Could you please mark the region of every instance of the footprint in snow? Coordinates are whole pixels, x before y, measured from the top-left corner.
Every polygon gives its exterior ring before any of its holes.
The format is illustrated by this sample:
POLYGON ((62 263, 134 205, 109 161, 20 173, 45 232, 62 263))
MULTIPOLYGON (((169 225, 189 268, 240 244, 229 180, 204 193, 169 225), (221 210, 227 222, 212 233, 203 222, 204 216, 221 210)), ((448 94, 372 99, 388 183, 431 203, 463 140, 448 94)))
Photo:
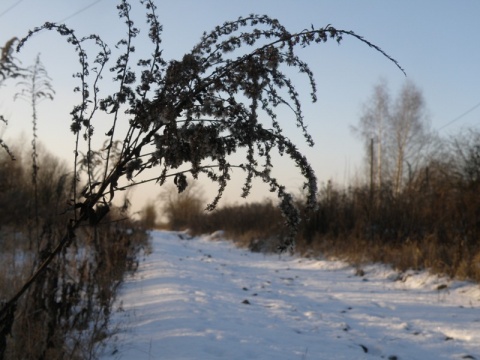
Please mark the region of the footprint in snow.
POLYGON ((361 344, 358 345, 362 348, 362 350, 365 352, 363 353, 368 353, 368 348, 365 346, 361 344))

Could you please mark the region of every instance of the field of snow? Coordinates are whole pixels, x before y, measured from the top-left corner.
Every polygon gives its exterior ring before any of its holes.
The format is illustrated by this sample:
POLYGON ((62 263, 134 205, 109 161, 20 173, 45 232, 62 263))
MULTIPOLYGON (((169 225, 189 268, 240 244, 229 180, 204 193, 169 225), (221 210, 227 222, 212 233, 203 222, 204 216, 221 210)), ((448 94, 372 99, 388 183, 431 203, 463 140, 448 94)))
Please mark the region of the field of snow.
POLYGON ((208 237, 188 239, 183 233, 152 232, 152 252, 141 263, 138 271, 126 281, 120 293, 121 310, 112 315, 112 326, 118 326, 120 331, 105 348, 101 360, 120 359, 128 360, 159 359, 279 359, 391 359, 480 359, 480 286, 464 282, 454 282, 424 273, 409 272, 400 274, 384 266, 374 265, 358 270, 343 262, 308 259, 285 255, 264 255, 237 248, 229 242, 214 240, 208 237))

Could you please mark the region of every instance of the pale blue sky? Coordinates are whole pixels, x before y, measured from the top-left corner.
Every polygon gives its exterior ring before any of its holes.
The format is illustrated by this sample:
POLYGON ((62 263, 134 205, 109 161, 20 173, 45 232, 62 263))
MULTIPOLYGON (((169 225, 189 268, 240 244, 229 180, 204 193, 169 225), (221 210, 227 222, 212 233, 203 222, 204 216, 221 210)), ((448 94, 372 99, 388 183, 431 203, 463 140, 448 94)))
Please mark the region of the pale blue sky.
MULTIPOLYGON (((253 0, 241 1, 211 0, 157 0, 158 12, 164 27, 163 40, 165 59, 179 58, 195 44, 204 30, 209 30, 216 25, 249 13, 267 14, 278 19, 291 31, 298 31, 311 26, 321 27, 330 24, 340 29, 352 30, 379 46, 399 62, 413 81, 423 90, 433 127, 442 135, 455 134, 461 127, 476 126, 480 118, 480 107, 448 126, 444 126, 480 102, 480 2, 476 0, 447 1, 441 0, 404 0, 398 1, 376 0, 337 0, 333 1, 313 0, 253 0)), ((307 123, 316 143, 314 149, 304 149, 321 182, 331 179, 343 185, 360 170, 363 157, 362 144, 350 133, 350 126, 357 123, 363 102, 368 99, 373 85, 382 77, 388 80, 392 92, 396 92, 406 78, 390 61, 354 39, 346 38, 340 46, 333 42, 302 51, 301 55, 310 65, 317 78, 319 101, 312 105, 309 101, 309 92, 303 79, 299 79, 299 90, 302 95, 307 123)), ((79 36, 96 33, 102 36, 111 46, 124 35, 125 29, 117 18, 114 0, 41 0, 2 0, 0 6, 0 45, 14 36, 21 37, 30 29, 47 21, 60 21, 67 18, 66 24, 76 29, 79 36), (90 8, 73 15, 91 4, 90 8)), ((76 58, 70 46, 55 33, 42 33, 29 43, 18 57, 26 64, 31 63, 38 51, 51 77, 57 94, 55 101, 42 104, 39 109, 39 137, 52 151, 68 158, 72 153, 68 114, 73 104, 72 88, 75 84, 70 75, 77 70, 76 58)), ((12 120, 4 136, 13 137, 23 129, 30 135, 29 110, 25 103, 11 101, 11 88, 1 88, 0 93, 0 112, 12 120)), ((301 177, 282 162, 278 168, 285 182, 293 189, 300 187, 301 177)), ((144 18, 139 6, 134 6, 136 23, 142 29, 144 18)), ((295 141, 303 142, 295 127, 288 126, 288 132, 295 141)), ((260 199, 267 194, 264 187, 259 187, 251 199, 260 199)), ((240 191, 232 188, 227 195, 228 201, 235 201, 240 191)), ((139 52, 147 42, 136 45, 139 52)), ((150 188, 139 192, 154 194, 150 188)))

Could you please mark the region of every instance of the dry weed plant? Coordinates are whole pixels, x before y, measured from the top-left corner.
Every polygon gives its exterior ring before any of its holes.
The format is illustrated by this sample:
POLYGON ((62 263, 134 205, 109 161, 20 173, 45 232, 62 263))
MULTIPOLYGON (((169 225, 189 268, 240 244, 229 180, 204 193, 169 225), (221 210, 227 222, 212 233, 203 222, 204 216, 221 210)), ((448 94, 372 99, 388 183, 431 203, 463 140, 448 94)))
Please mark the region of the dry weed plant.
MULTIPOLYGON (((167 62, 162 56, 161 27, 153 0, 139 0, 145 11, 152 54, 134 61, 135 42, 140 33, 131 16, 131 4, 122 0, 117 7, 119 18, 126 24, 127 36, 114 45, 118 55, 96 34, 80 37, 65 25, 48 22, 32 30, 18 42, 17 50, 21 50, 36 34, 45 30, 54 31, 64 37, 77 53, 80 67, 74 75, 79 85, 73 90, 81 96, 81 102, 72 108, 70 129, 75 136, 72 184, 68 189, 68 205, 61 220, 65 227, 46 226, 39 232, 41 253, 32 275, 15 294, 0 307, 0 358, 4 351, 2 346, 11 333, 15 334, 22 319, 28 322, 35 316, 48 327, 42 336, 39 326, 32 325, 31 332, 44 339, 33 345, 27 342, 23 348, 35 350, 38 358, 52 358, 60 354, 72 359, 77 347, 66 349, 56 342, 64 326, 81 326, 85 320, 82 313, 62 318, 58 315, 72 311, 72 304, 89 311, 91 303, 69 297, 70 289, 80 286, 73 279, 88 289, 94 287, 95 304, 108 306, 109 284, 91 284, 92 276, 105 269, 111 256, 121 262, 125 255, 120 248, 97 247, 105 238, 112 239, 112 233, 98 234, 113 207, 112 200, 118 192, 146 182, 164 183, 171 178, 180 193, 187 188, 187 173, 195 179, 204 176, 218 184, 218 193, 206 207, 210 210, 215 208, 235 170, 244 173, 243 197, 249 195, 253 177, 261 179, 277 195, 286 230, 279 245, 280 250, 292 248, 300 223, 300 214, 293 197, 271 172, 273 151, 291 157, 305 180, 306 206, 312 210, 316 205, 317 185, 315 174, 307 159, 284 133, 275 113, 281 108, 287 109, 308 144, 313 146, 313 140, 305 125, 300 98, 293 80, 286 75, 285 69, 295 67, 310 83, 312 101, 316 101, 316 83, 311 68, 295 54, 298 48, 326 43, 329 39, 340 43, 345 36, 351 37, 380 53, 403 71, 396 61, 377 46, 351 31, 338 29, 330 25, 290 32, 277 20, 265 15, 250 15, 227 22, 202 35, 198 44, 181 58, 167 62), (96 261, 92 264, 83 259, 77 273, 66 274, 73 269, 68 265, 76 259, 68 254, 73 246, 79 249, 82 238, 79 231, 88 224, 96 229, 89 246, 94 246, 96 261), (94 132, 99 113, 111 120, 101 149, 93 149, 94 137, 103 136, 94 132), (109 95, 101 91, 102 79, 109 70, 118 89, 109 95), (91 61, 86 51, 88 41, 94 43, 99 51, 91 61), (240 150, 246 154, 243 162, 233 162, 231 155, 240 150), (117 125, 121 122, 128 125, 123 134, 117 125), (22 302, 26 312, 19 311, 22 302), (108 63, 116 55, 113 65, 108 63)), ((114 240, 123 247, 120 234, 114 240)), ((8 151, 4 142, 1 146, 8 151)))

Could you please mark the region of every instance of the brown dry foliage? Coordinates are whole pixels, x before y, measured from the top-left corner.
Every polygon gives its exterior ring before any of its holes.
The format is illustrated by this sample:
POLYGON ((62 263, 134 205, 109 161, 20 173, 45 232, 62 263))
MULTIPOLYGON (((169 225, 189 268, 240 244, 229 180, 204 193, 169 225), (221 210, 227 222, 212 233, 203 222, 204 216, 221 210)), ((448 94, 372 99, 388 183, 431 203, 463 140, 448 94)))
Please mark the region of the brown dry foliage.
MULTIPOLYGON (((320 255, 346 259, 358 265, 373 262, 387 263, 402 271, 408 269, 424 269, 462 279, 480 280, 480 160, 479 133, 471 131, 445 143, 446 152, 431 160, 422 168, 411 174, 405 186, 397 193, 393 186, 385 185, 372 191, 369 186, 357 186, 344 189, 337 188, 330 182, 321 188, 317 200, 317 209, 313 212, 305 210, 296 242, 296 251, 305 255, 320 255)), ((209 214, 199 214, 188 226, 196 233, 210 233, 217 230, 224 230, 227 236, 255 250, 267 251, 274 249, 275 240, 282 237, 281 218, 271 202, 243 205, 229 205, 209 214)))
MULTIPOLYGON (((140 248, 147 245, 145 231, 130 220, 118 221, 126 216, 114 207, 104 220, 95 227, 83 226, 78 232, 74 243, 48 266, 48 270, 37 281, 24 298, 17 303, 11 335, 7 339, 4 359, 82 359, 94 357, 99 345, 112 331, 108 326, 108 316, 114 310, 115 290, 121 282, 125 273, 135 269, 137 265, 136 255, 140 248)), ((38 188, 38 207, 40 216, 38 227, 33 219, 34 205, 32 198, 33 189, 29 172, 31 167, 27 156, 22 156, 22 152, 15 150, 18 159, 13 162, 7 154, 0 155, 0 303, 12 297, 32 274, 32 270, 64 235, 64 225, 67 220, 67 214, 63 214, 70 192, 69 186, 71 182, 62 162, 47 153, 41 153, 37 182, 38 188)))

